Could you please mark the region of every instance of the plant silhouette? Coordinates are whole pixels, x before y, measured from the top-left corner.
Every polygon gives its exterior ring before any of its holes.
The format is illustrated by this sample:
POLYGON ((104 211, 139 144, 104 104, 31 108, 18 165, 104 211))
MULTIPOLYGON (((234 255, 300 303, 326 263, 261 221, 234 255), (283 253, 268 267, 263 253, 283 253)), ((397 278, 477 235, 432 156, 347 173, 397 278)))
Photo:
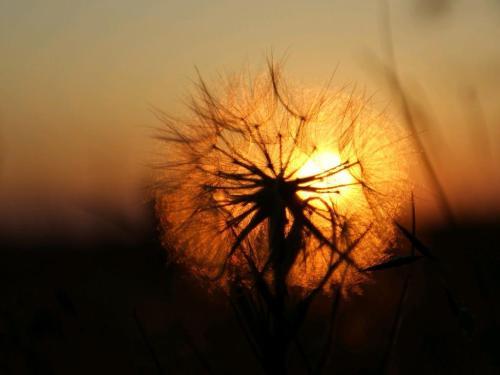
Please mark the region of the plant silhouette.
MULTIPOLYGON (((278 65, 268 61, 268 73, 244 85, 238 77, 228 81, 222 96, 213 93, 203 79, 199 78, 197 95, 189 103, 195 117, 183 122, 158 110, 154 111, 165 125, 157 136, 168 145, 166 161, 159 165, 162 174, 158 181, 158 211, 163 224, 166 243, 173 248, 178 260, 183 261, 196 273, 226 288, 237 316, 266 372, 274 374, 286 373, 287 356, 314 298, 323 290, 333 290, 337 301, 343 286, 363 277, 360 270, 375 261, 384 259, 384 250, 393 236, 393 225, 387 225, 397 210, 404 190, 401 183, 401 161, 397 152, 398 143, 389 130, 381 125, 381 116, 366 115, 366 100, 358 100, 342 91, 333 94, 328 87, 313 92, 292 90, 283 82, 278 65), (311 171, 306 168, 319 155, 329 160, 328 165, 311 171)), ((316 365, 304 358, 307 367, 312 373, 320 370, 325 355, 320 355, 316 365)))

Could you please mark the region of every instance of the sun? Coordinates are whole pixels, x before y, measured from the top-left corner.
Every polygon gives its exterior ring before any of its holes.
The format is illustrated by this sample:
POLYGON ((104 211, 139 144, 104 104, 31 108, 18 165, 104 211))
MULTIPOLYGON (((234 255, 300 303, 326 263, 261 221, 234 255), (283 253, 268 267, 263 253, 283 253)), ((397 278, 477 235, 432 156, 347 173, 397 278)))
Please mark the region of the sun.
POLYGON ((327 175, 323 178, 312 182, 307 186, 316 189, 312 191, 302 189, 298 191, 299 197, 304 200, 310 200, 311 204, 319 208, 324 208, 325 202, 331 205, 339 205, 345 202, 346 198, 353 193, 356 184, 356 180, 350 172, 348 167, 343 167, 348 164, 348 160, 342 160, 341 156, 337 152, 330 150, 325 150, 314 153, 303 162, 297 173, 297 178, 305 178, 323 174, 327 175), (313 198, 322 198, 316 200, 313 198), (331 171, 333 173, 325 173, 331 171))

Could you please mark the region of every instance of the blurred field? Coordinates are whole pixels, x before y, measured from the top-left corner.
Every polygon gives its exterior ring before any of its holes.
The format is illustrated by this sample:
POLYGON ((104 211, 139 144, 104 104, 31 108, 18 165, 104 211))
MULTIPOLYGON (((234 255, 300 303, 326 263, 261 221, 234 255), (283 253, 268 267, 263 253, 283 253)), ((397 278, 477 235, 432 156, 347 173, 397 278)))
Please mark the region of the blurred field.
MULTIPOLYGON (((114 233, 104 234, 91 245, 52 240, 29 247, 10 241, 3 241, 0 256, 0 354, 0 374, 107 374, 111 373, 134 374, 197 374, 201 373, 224 374, 255 374, 261 371, 237 323, 225 297, 216 291, 207 292, 206 286, 194 281, 176 265, 168 265, 166 254, 156 239, 154 222, 150 221, 148 230, 133 234, 135 244, 127 245, 114 233)), ((442 261, 448 275, 448 284, 468 311, 455 311, 450 304, 432 265, 427 260, 416 264, 404 308, 402 325, 389 370, 393 374, 475 373, 492 374, 500 370, 499 312, 500 302, 497 291, 500 286, 498 240, 500 220, 463 224, 455 229, 432 228, 422 236, 442 261)), ((379 374, 388 343, 396 306, 407 267, 375 273, 374 282, 365 286, 363 293, 342 301, 332 353, 327 370, 340 374, 379 374)), ((312 356, 324 330, 326 298, 322 296, 313 308, 311 318, 300 334, 305 351, 312 356)), ((304 366, 296 352, 291 354, 291 373, 304 373, 304 366)))

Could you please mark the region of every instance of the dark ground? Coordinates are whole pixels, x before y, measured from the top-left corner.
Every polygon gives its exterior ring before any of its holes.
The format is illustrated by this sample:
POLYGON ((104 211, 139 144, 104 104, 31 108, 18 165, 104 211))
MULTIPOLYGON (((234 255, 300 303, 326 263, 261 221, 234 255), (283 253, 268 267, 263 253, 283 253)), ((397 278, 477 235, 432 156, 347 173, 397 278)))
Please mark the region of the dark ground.
MULTIPOLYGON (((151 229, 132 234, 134 241, 124 241, 114 235, 104 235, 86 244, 49 239, 27 246, 4 239, 0 255, 0 374, 200 374, 253 374, 261 372, 224 296, 191 279, 177 266, 167 264, 165 251, 161 248, 152 223, 151 229)), ((401 329, 387 368, 390 374, 500 374, 500 337, 499 304, 500 270, 499 223, 495 222, 462 225, 455 229, 434 229, 424 237, 440 260, 439 265, 426 259, 415 264, 407 298, 404 304, 401 329), (439 269, 447 275, 442 283, 439 269), (448 295, 443 284, 452 292, 448 295)), ((389 343, 397 303, 408 267, 376 272, 374 281, 365 287, 364 293, 341 301, 333 350, 326 373, 347 374, 379 374, 389 343)), ((308 356, 312 359, 324 332, 324 307, 328 303, 326 295, 314 306, 311 319, 302 331, 300 339, 308 356)), ((297 353, 291 353, 291 373, 305 373, 303 363, 297 353)))

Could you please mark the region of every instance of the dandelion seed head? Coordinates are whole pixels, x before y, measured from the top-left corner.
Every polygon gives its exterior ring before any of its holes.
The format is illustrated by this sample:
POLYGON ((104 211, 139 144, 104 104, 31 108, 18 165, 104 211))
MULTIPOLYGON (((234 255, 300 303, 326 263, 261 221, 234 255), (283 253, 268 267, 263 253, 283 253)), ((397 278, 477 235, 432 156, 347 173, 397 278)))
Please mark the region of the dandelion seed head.
POLYGON ((340 89, 308 90, 283 84, 276 66, 271 71, 251 79, 241 76, 228 79, 213 91, 201 80, 190 104, 191 116, 183 120, 161 117, 164 125, 159 137, 164 143, 165 152, 158 178, 157 205, 165 239, 176 260, 185 264, 197 275, 217 279, 222 285, 233 277, 250 280, 256 271, 267 280, 273 277, 271 270, 276 264, 269 246, 270 225, 276 212, 283 211, 285 218, 285 235, 290 255, 284 257, 288 285, 309 289, 320 285, 326 289, 342 279, 345 286, 351 289, 364 278, 358 270, 383 259, 388 245, 394 238, 393 220, 400 210, 409 194, 407 152, 409 146, 400 128, 386 117, 370 108, 368 99, 340 89), (337 264, 333 273, 328 273, 332 264, 337 264))

